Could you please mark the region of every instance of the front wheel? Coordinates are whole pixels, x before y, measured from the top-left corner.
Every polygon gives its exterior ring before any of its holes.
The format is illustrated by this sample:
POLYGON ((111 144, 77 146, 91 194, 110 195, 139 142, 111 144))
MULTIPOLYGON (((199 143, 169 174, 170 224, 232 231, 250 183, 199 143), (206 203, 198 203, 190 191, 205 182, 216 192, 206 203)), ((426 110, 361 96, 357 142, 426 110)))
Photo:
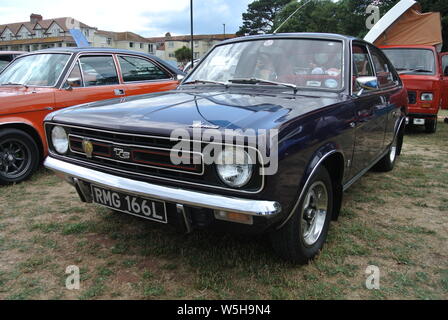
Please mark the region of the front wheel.
POLYGON ((323 247, 327 236, 329 225, 331 220, 333 205, 333 192, 331 178, 328 172, 324 167, 320 167, 311 179, 297 208, 296 211, 290 219, 281 229, 277 230, 270 235, 271 242, 274 249, 281 257, 294 263, 305 264, 315 257, 323 247))
POLYGON ((425 127, 425 132, 431 134, 436 132, 437 130, 437 122, 438 124, 437 118, 435 119, 426 120, 425 127))
POLYGON ((39 150, 34 140, 26 133, 20 130, 14 129, 6 129, 0 131, 0 185, 2 185, 20 182, 28 178, 37 169, 39 162, 39 150))

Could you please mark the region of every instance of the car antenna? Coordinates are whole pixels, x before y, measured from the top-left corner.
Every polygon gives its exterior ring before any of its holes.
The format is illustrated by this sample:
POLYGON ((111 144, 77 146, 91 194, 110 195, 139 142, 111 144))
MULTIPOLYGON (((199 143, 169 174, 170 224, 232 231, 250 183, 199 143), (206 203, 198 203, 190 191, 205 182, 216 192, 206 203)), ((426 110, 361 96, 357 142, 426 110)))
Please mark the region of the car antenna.
POLYGON ((285 23, 289 21, 296 13, 310 2, 314 0, 309 0, 306 2, 297 9, 283 22, 282 21, 281 25, 272 33, 275 34, 283 27, 285 23))

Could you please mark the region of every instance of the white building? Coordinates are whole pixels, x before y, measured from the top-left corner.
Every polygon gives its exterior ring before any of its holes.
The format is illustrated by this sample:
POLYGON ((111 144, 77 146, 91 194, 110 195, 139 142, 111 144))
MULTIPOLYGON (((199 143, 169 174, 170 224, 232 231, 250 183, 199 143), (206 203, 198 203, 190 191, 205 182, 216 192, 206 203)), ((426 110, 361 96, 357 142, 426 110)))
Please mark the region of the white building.
POLYGON ((62 47, 75 47, 76 44, 70 33, 69 29, 78 29, 84 34, 90 46, 96 47, 119 48, 151 53, 153 47, 149 40, 131 32, 115 32, 99 30, 95 27, 91 27, 73 18, 69 17, 50 19, 44 19, 40 14, 30 14, 30 21, 13 23, 0 25, 0 51, 7 51, 11 50, 18 51, 33 51, 47 48, 62 47))

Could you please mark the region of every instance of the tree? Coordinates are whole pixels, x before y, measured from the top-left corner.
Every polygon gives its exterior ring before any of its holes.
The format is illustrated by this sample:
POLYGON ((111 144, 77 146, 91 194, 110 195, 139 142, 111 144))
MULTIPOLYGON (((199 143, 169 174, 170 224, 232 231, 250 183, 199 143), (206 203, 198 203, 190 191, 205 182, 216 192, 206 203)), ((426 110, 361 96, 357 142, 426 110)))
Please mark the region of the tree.
POLYGON ((192 54, 192 53, 191 49, 186 47, 186 46, 181 47, 183 48, 178 49, 174 52, 176 60, 179 62, 184 63, 190 60, 191 60, 192 54))
POLYGON ((342 14, 341 8, 338 3, 336 3, 330 0, 317 0, 307 3, 307 0, 303 0, 299 2, 295 1, 288 4, 277 14, 274 24, 273 29, 277 29, 288 17, 300 7, 303 6, 292 18, 282 26, 279 32, 320 32, 343 33, 343 28, 341 30, 342 20, 347 18, 342 14))
POLYGON ((248 9, 246 13, 243 13, 243 24, 237 33, 238 36, 243 36, 247 34, 254 35, 260 33, 267 33, 271 32, 272 27, 274 23, 275 18, 278 12, 287 4, 292 0, 256 0, 248 5, 248 9))

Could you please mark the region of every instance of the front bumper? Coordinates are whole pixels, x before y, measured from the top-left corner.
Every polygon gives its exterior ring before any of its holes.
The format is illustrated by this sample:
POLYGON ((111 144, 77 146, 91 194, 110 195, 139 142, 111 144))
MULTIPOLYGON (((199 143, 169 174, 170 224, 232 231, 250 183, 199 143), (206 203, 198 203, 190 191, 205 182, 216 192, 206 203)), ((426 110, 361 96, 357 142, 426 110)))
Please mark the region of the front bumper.
POLYGON ((82 181, 103 187, 112 190, 176 204, 202 208, 232 212, 261 217, 274 217, 282 211, 279 202, 248 199, 225 196, 202 192, 186 190, 180 188, 168 187, 130 179, 121 177, 87 168, 56 159, 50 156, 44 162, 45 167, 53 171, 59 176, 75 186, 82 197, 87 201, 89 201, 88 197, 79 182, 82 181))

